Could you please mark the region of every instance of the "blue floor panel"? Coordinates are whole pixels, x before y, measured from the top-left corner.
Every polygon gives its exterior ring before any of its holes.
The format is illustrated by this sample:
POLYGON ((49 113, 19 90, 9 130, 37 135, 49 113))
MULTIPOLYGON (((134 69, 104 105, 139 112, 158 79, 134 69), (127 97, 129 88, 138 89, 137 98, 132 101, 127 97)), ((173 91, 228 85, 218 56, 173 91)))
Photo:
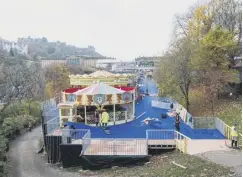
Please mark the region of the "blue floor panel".
MULTIPOLYGON (((122 124, 113 126, 110 126, 110 130, 111 134, 107 135, 101 127, 94 127, 86 125, 82 123, 78 123, 68 122, 67 125, 73 125, 77 129, 90 129, 92 138, 146 138, 146 130, 151 129, 155 129, 159 130, 164 129, 175 129, 174 122, 175 124, 175 118, 168 117, 165 119, 160 118, 162 113, 167 113, 169 110, 164 110, 157 108, 152 108, 151 103, 152 97, 145 96, 143 100, 136 104, 136 111, 135 116, 137 117, 143 113, 146 112, 145 114, 134 120, 126 124, 122 124), (149 117, 152 118, 158 118, 158 121, 151 121, 148 125, 143 123, 144 118, 145 119, 149 117)), ((181 121, 180 128, 180 132, 185 135, 192 139, 224 139, 225 137, 216 129, 193 129, 181 121)), ((150 80, 143 82, 145 86, 139 89, 146 90, 147 87, 150 94, 157 94, 157 89, 155 83, 150 80)), ((173 139, 173 134, 166 137, 163 137, 163 139, 173 139)), ((161 139, 161 137, 156 137, 156 139, 161 139)))

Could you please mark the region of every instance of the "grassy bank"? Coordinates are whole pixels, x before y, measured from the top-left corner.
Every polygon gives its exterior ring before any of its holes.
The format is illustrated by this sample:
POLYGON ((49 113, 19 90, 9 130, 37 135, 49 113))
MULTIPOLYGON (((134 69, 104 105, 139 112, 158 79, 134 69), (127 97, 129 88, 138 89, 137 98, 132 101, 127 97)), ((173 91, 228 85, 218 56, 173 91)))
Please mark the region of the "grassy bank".
POLYGON ((230 169, 202 159, 197 157, 186 155, 176 152, 169 152, 161 155, 153 156, 150 161, 150 162, 142 166, 123 167, 119 167, 110 169, 105 169, 97 171, 83 171, 79 172, 81 176, 90 176, 111 177, 150 177, 160 177, 158 176, 165 177, 198 177, 202 176, 209 177, 230 176, 230 169), (173 164, 172 163, 173 161, 184 166, 188 169, 184 169, 173 164))
POLYGON ((242 125, 242 103, 241 99, 234 99, 228 96, 228 97, 221 98, 216 100, 214 106, 214 116, 211 110, 211 106, 209 102, 204 98, 203 90, 201 90, 198 88, 193 90, 192 90, 190 94, 190 108, 189 112, 194 116, 199 117, 217 117, 224 121, 224 122, 230 126, 233 126, 235 122, 237 122, 239 126, 239 130, 241 133, 242 125))

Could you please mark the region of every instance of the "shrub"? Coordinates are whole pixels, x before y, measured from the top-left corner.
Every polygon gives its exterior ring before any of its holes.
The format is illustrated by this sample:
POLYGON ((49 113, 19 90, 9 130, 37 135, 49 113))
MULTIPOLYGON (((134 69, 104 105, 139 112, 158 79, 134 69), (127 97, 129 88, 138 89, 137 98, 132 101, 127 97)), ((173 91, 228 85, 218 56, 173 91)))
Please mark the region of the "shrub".
POLYGON ((2 135, 0 135, 0 161, 6 161, 6 150, 7 152, 9 147, 8 144, 8 140, 2 135))

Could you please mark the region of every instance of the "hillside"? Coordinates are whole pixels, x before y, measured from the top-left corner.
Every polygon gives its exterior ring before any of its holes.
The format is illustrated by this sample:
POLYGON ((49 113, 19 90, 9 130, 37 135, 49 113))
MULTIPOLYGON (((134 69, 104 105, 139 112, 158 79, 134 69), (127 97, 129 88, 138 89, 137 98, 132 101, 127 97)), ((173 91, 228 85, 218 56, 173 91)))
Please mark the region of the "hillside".
POLYGON ((95 49, 93 46, 89 46, 86 48, 80 48, 70 45, 69 45, 64 42, 56 41, 57 42, 52 42, 48 41, 48 39, 44 37, 42 38, 33 38, 30 37, 26 38, 18 38, 17 42, 10 41, 0 38, 0 50, 2 50, 8 53, 10 53, 11 48, 16 56, 17 55, 28 57, 27 58, 36 60, 40 58, 60 58, 65 57, 71 55, 81 55, 95 57, 103 57, 102 55, 95 51, 95 49))

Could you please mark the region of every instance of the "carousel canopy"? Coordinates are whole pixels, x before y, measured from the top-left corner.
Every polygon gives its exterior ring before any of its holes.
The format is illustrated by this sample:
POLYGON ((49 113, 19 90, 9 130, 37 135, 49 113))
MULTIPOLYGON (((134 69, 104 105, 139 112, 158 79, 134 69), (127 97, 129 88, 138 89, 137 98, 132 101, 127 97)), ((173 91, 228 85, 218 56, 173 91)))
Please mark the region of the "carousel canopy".
POLYGON ((86 79, 91 78, 108 78, 112 77, 110 78, 117 77, 115 78, 123 77, 121 78, 135 76, 132 74, 115 74, 102 70, 98 70, 100 71, 96 71, 90 74, 76 75, 71 75, 68 77, 73 78, 82 78, 86 79))
MULTIPOLYGON (((74 94, 72 93, 79 91, 77 90, 81 90, 87 87, 84 87, 80 88, 69 88, 62 91, 65 92, 67 94, 74 94)), ((122 90, 128 92, 132 91, 136 88, 134 87, 125 87, 127 86, 123 87, 125 86, 120 87, 116 86, 113 88, 116 88, 120 90, 122 90)))
POLYGON ((115 76, 115 75, 109 72, 102 70, 98 70, 100 71, 97 71, 93 73, 89 74, 89 76, 96 77, 110 77, 115 76))
POLYGON ((87 95, 104 94, 121 94, 125 92, 125 91, 118 89, 108 85, 101 83, 97 83, 99 84, 94 84, 88 87, 81 90, 79 90, 73 93, 76 95, 87 95))

